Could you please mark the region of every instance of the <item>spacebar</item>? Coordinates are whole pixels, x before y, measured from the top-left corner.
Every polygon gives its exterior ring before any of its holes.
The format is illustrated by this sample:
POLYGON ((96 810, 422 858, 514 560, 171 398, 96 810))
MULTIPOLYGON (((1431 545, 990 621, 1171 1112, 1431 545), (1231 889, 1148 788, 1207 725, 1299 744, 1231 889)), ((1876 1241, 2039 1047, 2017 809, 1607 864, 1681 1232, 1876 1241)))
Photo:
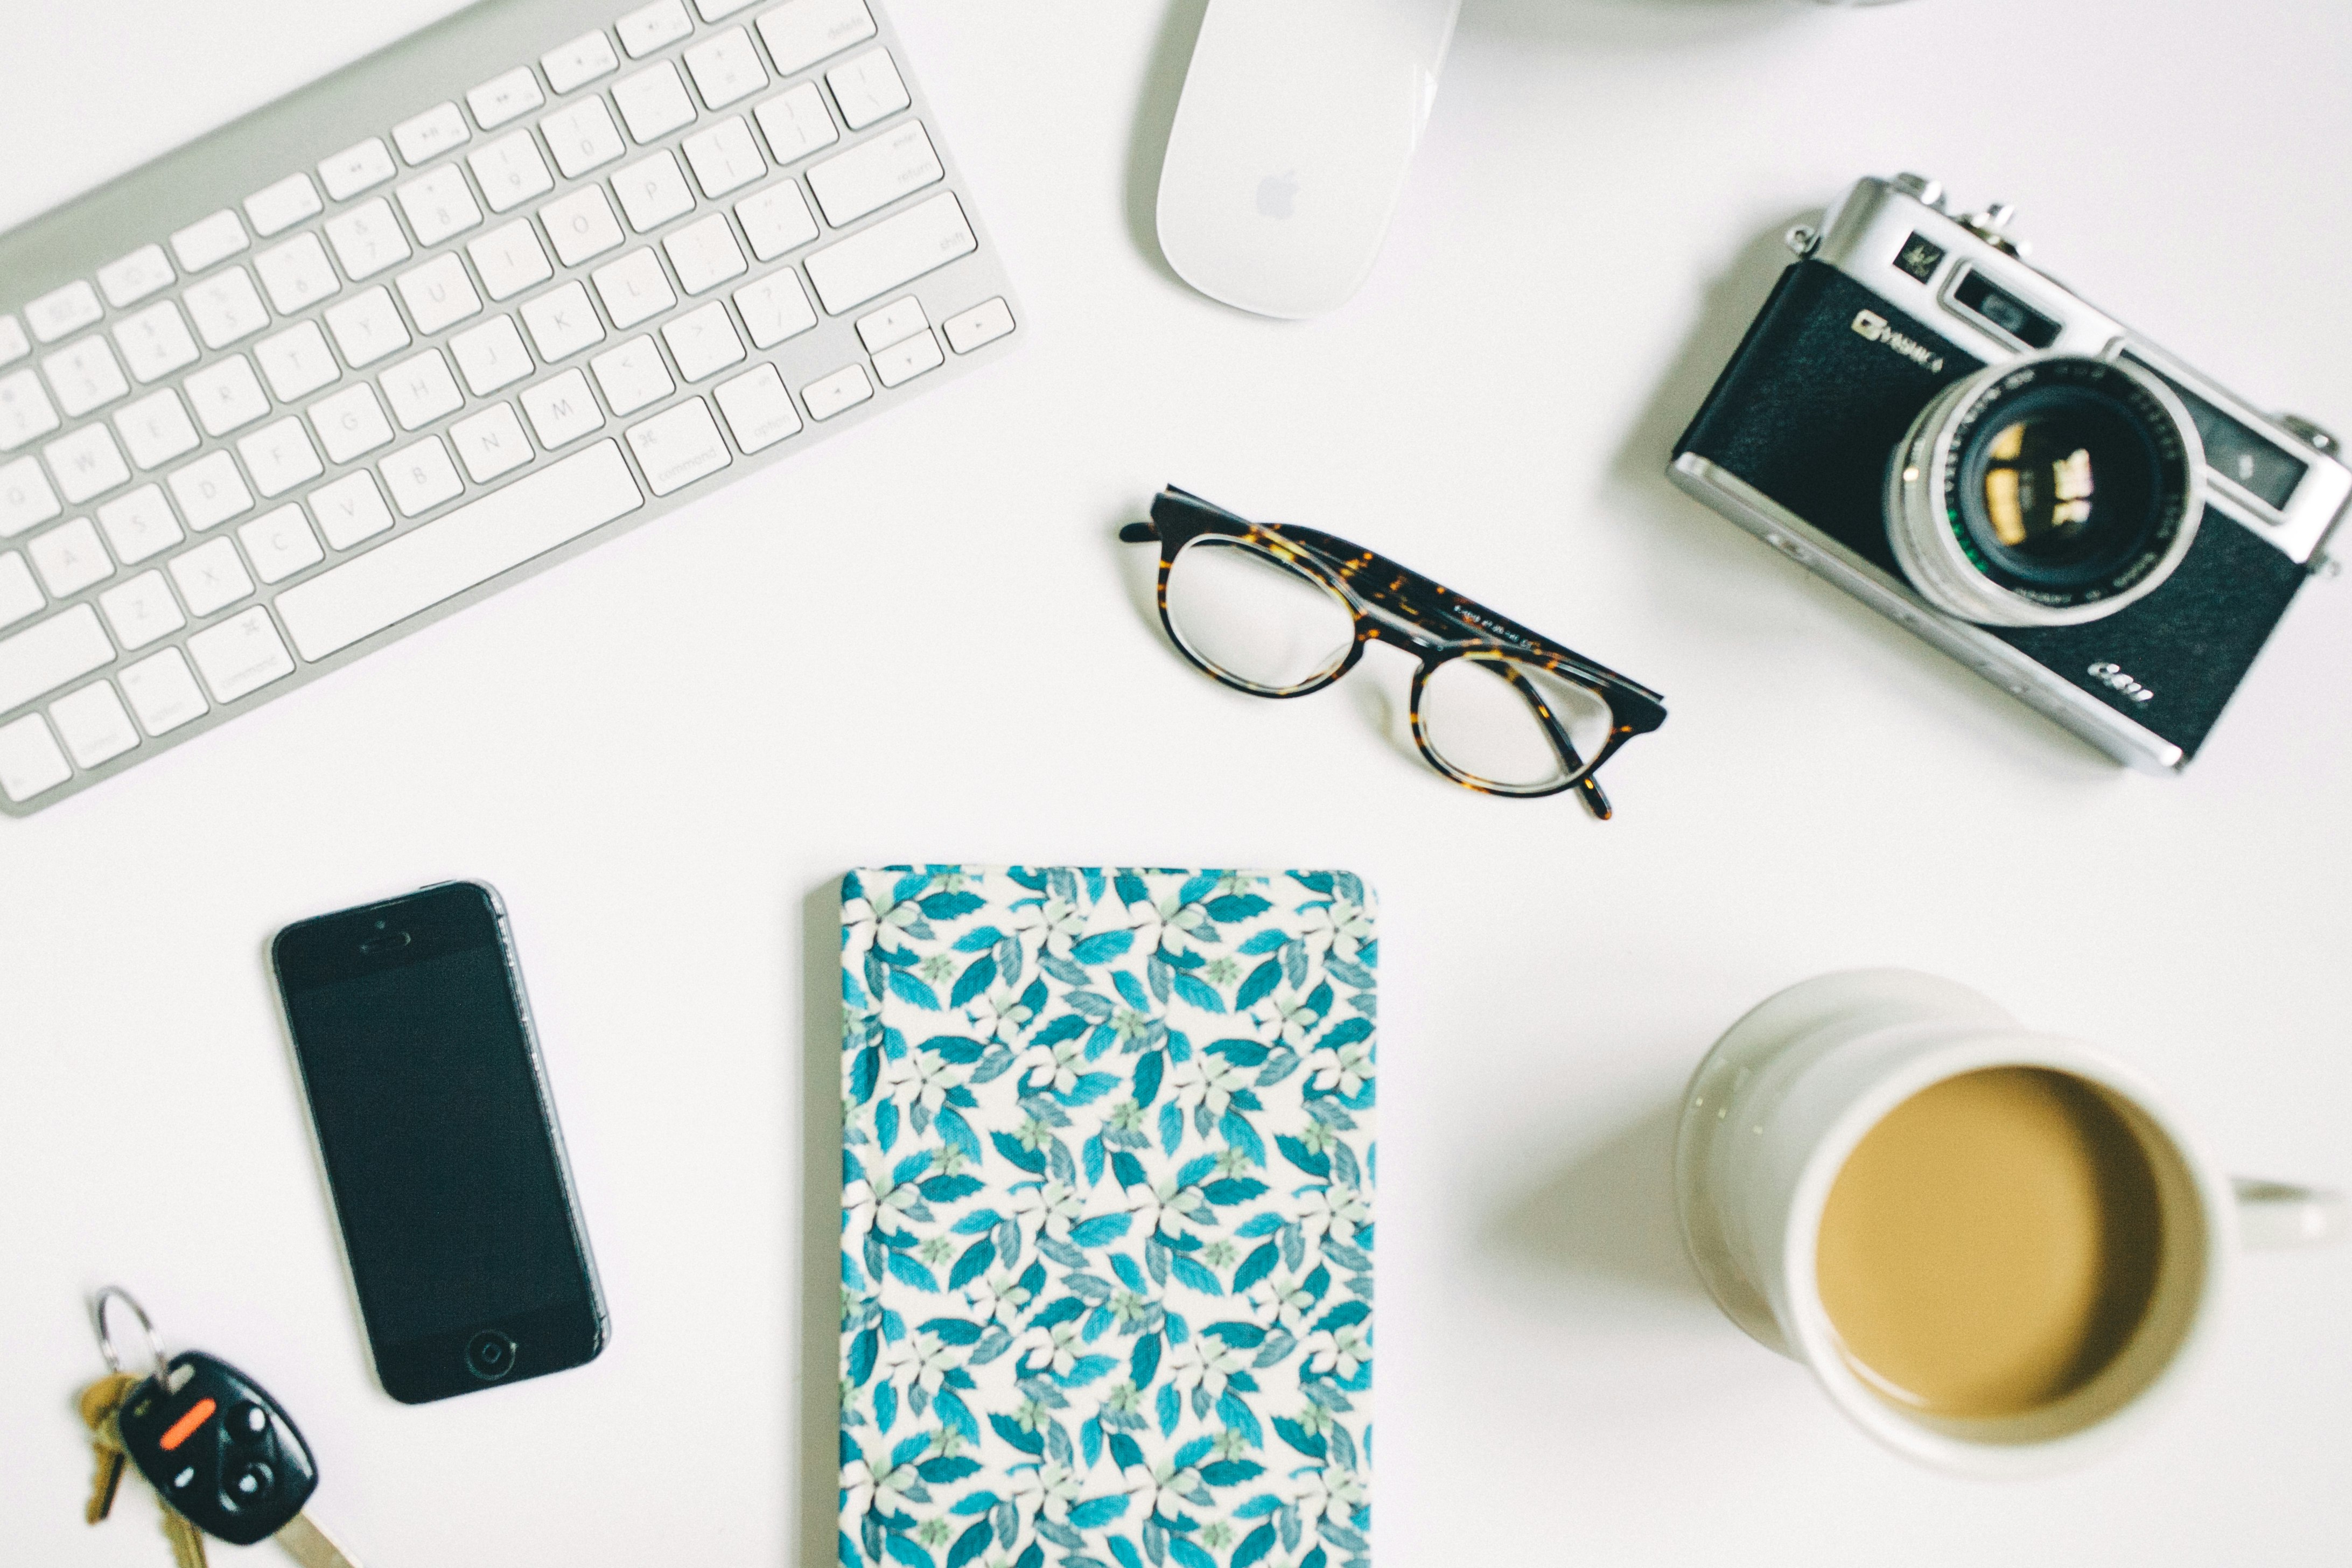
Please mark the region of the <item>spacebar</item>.
POLYGON ((278 596, 276 607, 304 660, 319 659, 640 507, 644 500, 615 442, 608 439, 404 535, 278 596))

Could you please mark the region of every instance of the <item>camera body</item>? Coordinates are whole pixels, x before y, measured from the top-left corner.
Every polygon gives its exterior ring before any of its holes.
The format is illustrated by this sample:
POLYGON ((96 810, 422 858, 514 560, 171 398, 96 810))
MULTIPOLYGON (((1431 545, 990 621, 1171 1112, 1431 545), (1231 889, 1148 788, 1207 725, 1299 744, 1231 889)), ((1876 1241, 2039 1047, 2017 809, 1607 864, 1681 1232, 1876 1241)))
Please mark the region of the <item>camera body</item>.
MULTIPOLYGON (((2127 765, 2176 772, 2195 754, 2305 580, 2327 563, 2322 551, 2352 495, 2352 477, 2330 436, 2304 421, 2263 416, 2025 262, 2000 205, 1976 215, 1953 212, 1933 182, 1911 174, 1859 181, 1816 231, 1791 229, 1790 266, 1677 446, 1669 477, 1709 506, 2127 765), (1984 516, 1984 439, 1976 442, 1972 498, 1962 496, 1956 460, 1948 492, 1923 479, 1937 421, 1957 399, 2055 395, 2031 382, 2065 374, 2110 381, 2137 402, 2140 447, 2169 447, 2171 521, 2101 466, 2105 511, 2139 505, 2152 545, 2133 566, 2048 611, 2031 589, 2004 593, 1984 516), (2023 611, 2012 625, 1951 591, 1981 574, 1980 596, 2023 611), (1945 546, 1940 584, 1921 570, 1920 540, 1945 546), (1962 521, 1962 499, 1971 506, 1982 552, 1962 521)), ((2043 500, 2041 517, 2066 516, 2067 502, 2043 500)))

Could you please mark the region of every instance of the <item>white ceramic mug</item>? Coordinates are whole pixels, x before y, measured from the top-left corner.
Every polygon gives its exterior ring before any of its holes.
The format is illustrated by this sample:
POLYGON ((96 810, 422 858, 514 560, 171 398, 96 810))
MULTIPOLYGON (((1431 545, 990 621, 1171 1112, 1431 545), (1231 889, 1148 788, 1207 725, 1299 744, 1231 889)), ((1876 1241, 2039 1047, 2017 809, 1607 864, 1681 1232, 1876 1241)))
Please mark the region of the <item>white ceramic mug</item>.
POLYGON ((1799 984, 1761 1003, 1718 1040, 1694 1075, 1681 1115, 1675 1151, 1677 1205, 1687 1249, 1717 1303, 1756 1340, 1808 1365, 1835 1403, 1874 1436, 1903 1454, 1956 1471, 1990 1477, 2034 1473, 2077 1461, 2143 1421, 2210 1333, 2240 1248, 2301 1245, 2342 1234, 2347 1214, 2341 1196, 2269 1182, 2231 1182, 2217 1174, 2159 1096, 2130 1069, 2081 1043, 2029 1031, 1987 999, 1957 984, 1910 972, 1882 970, 1829 975, 1799 984), (1874 1391, 1843 1351, 1817 1287, 1815 1244, 1825 1203, 1848 1154, 1889 1111, 1929 1086, 1969 1071, 2000 1067, 2048 1068, 2095 1086, 2136 1133, 2155 1173, 2164 1237, 2155 1291, 2138 1329, 2109 1364, 2075 1391, 2021 1415, 1950 1418, 1904 1406, 1874 1391))

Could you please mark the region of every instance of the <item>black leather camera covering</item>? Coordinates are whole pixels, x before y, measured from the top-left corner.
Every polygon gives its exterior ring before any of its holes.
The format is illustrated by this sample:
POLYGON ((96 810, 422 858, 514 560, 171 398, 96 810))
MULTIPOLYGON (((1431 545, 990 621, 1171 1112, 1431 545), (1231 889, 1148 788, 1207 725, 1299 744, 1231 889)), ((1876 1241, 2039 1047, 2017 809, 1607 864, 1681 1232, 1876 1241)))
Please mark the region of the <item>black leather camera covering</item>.
MULTIPOLYGON (((1723 467, 1899 580, 1904 576, 1887 541, 1883 507, 1886 464, 1916 415, 1942 387, 1982 367, 1977 360, 1832 266, 1802 260, 1788 268, 1677 447, 1723 467), (1929 365, 1854 330, 1855 318, 1871 310, 1928 353, 1929 365)), ((2304 568, 2226 516, 2209 508, 2195 543, 2169 581, 2146 598, 2105 619, 2068 628, 1982 628, 2193 757, 2305 577, 2304 568), (2110 663, 2155 696, 2137 702, 2089 671, 2110 663)))

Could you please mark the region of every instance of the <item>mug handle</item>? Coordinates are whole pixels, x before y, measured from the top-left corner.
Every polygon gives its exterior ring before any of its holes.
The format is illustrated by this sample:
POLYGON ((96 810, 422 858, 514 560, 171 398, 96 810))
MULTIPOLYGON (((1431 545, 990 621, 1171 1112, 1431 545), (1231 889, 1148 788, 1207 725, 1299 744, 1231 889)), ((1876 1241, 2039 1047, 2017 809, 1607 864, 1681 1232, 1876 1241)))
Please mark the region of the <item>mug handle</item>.
POLYGON ((2313 1245, 2340 1238, 2352 1227, 2352 1215, 2343 1194, 2269 1181, 2239 1177, 2231 1179, 2237 1203, 2241 1244, 2246 1250, 2273 1250, 2313 1245))

